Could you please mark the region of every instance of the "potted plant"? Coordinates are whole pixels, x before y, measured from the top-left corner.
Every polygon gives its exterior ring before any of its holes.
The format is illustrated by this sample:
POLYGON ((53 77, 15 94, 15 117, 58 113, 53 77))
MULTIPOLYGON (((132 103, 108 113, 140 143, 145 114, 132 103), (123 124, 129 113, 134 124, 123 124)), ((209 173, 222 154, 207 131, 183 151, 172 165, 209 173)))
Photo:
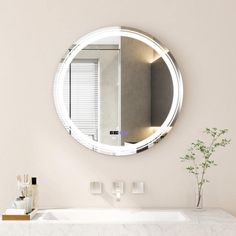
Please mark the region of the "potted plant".
POLYGON ((203 133, 207 134, 210 139, 209 142, 205 142, 199 139, 192 143, 184 156, 180 157, 181 161, 191 163, 185 168, 190 174, 194 175, 196 182, 196 209, 202 209, 203 193, 203 186, 210 181, 206 177, 206 173, 209 168, 217 165, 213 158, 213 154, 218 147, 224 147, 229 144, 231 140, 225 138, 225 135, 228 131, 228 129, 206 128, 203 133))

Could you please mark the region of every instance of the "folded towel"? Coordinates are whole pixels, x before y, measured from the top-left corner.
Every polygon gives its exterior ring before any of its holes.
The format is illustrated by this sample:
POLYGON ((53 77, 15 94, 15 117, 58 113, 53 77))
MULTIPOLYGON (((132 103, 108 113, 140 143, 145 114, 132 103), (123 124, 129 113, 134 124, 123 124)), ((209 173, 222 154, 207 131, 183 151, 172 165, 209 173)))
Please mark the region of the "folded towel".
POLYGON ((26 210, 24 209, 7 209, 5 213, 7 215, 25 215, 26 214, 26 210))

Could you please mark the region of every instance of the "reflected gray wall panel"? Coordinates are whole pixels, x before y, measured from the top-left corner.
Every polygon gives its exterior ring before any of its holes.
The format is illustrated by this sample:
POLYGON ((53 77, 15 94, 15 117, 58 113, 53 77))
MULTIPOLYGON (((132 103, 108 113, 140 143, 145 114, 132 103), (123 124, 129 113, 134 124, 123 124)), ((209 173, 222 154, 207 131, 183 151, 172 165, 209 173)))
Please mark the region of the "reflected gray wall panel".
POLYGON ((165 120, 169 112, 172 103, 173 95, 173 88, 171 76, 169 71, 165 63, 162 58, 159 58, 151 64, 151 122, 152 126, 161 126, 162 124, 165 120))
POLYGON ((141 42, 131 38, 123 37, 121 39, 121 124, 122 130, 128 131, 128 136, 121 136, 121 143, 124 144, 124 142, 136 142, 140 141, 149 136, 151 131, 150 127, 151 123, 151 66, 150 64, 153 59, 153 50, 149 47, 141 42))

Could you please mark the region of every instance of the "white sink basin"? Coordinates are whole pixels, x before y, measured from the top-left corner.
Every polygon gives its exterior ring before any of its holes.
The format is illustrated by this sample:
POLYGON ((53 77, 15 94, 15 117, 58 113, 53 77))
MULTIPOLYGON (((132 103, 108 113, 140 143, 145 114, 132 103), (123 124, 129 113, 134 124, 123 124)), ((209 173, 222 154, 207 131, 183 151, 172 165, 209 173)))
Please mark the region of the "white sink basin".
POLYGON ((120 223, 118 224, 125 223, 123 224, 130 223, 144 223, 171 222, 182 222, 187 220, 186 216, 182 212, 178 210, 166 210, 144 209, 54 209, 52 210, 46 210, 40 211, 36 219, 46 221, 71 221, 79 223, 115 223, 113 224, 120 223))

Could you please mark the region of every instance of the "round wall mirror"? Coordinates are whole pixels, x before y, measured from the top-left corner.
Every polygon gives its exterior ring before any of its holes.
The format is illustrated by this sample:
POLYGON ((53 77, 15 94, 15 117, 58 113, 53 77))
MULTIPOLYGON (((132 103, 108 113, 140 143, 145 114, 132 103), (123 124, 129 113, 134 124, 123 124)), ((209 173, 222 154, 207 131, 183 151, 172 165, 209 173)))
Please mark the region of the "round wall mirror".
POLYGON ((117 156, 123 156, 138 153, 151 147, 162 139, 172 128, 182 104, 183 94, 182 78, 176 63, 169 50, 151 36, 136 29, 124 27, 109 27, 97 30, 86 35, 73 44, 62 58, 59 64, 54 83, 54 98, 58 115, 69 134, 81 144, 97 152, 117 156))

